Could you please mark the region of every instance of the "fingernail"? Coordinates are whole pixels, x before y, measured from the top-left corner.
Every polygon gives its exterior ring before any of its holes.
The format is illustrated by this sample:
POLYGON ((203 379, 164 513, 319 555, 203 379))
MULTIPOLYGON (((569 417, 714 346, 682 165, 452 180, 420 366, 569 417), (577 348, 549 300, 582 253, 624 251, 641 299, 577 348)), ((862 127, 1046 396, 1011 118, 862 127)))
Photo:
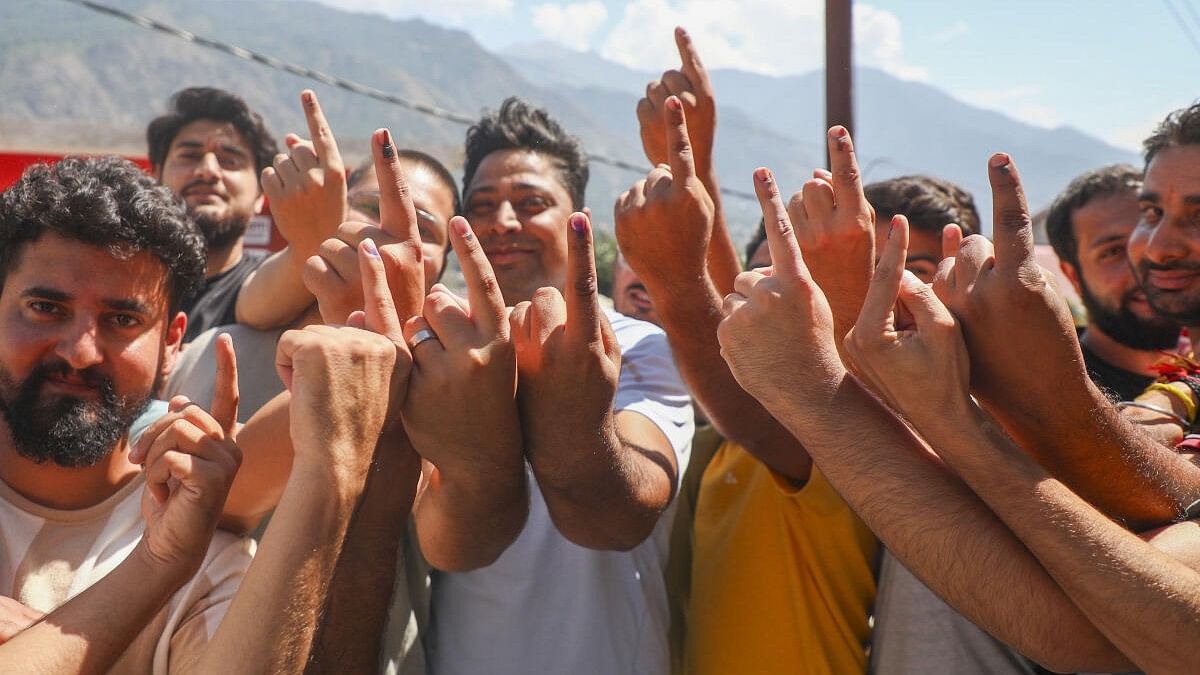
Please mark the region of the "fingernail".
POLYGON ((895 229, 895 222, 891 222, 889 229, 888 236, 889 241, 895 229))
POLYGON ((686 29, 682 26, 678 26, 676 30, 677 30, 679 35, 683 37, 687 37, 688 33, 686 29))
POLYGON ((675 96, 669 96, 666 101, 666 107, 673 111, 678 111, 682 109, 681 101, 675 96))
POLYGON ((849 131, 843 126, 839 125, 830 129, 830 136, 838 145, 838 147, 843 149, 847 147, 849 143, 849 131))
POLYGON ((1002 168, 1007 167, 1010 163, 1010 158, 1006 155, 1002 153, 999 153, 990 158, 989 165, 994 168, 1002 168))
POLYGON ((472 235, 472 230, 466 218, 456 217, 451 220, 451 225, 458 236, 465 240, 469 240, 472 235))
POLYGON ((765 168, 760 168, 755 171, 755 176, 757 180, 763 183, 770 183, 772 179, 771 173, 769 169, 765 168))
POLYGON ((391 135, 389 130, 385 129, 384 132, 384 141, 381 150, 382 154, 385 159, 390 159, 394 157, 394 149, 391 135))
POLYGON ((367 238, 362 241, 362 249, 369 255, 376 258, 381 257, 375 243, 372 238, 367 238))
POLYGON ((302 97, 304 104, 311 105, 313 101, 313 93, 307 90, 302 93, 302 97))
POLYGON ((583 237, 586 233, 586 218, 582 213, 577 213, 572 216, 570 223, 571 228, 578 236, 583 237))

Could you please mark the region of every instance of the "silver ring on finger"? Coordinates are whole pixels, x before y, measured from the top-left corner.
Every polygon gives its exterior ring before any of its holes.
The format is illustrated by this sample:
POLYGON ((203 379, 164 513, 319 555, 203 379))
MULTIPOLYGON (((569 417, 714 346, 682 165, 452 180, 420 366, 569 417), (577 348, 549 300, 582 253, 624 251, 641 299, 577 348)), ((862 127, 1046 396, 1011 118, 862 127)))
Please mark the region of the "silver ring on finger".
POLYGON ((431 340, 439 340, 438 336, 430 328, 422 328, 415 332, 409 343, 410 350, 415 350, 416 347, 424 342, 431 340))

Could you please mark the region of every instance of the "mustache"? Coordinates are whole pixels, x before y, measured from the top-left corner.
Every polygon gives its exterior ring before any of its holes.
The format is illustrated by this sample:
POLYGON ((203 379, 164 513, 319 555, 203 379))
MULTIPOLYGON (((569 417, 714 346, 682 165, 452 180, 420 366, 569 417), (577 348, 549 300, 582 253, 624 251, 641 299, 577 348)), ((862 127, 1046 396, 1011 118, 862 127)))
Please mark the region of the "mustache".
POLYGON ((216 189, 220 182, 209 181, 204 179, 196 179, 184 185, 184 186, 180 191, 181 196, 187 193, 194 188, 200 187, 208 189, 211 189, 216 192, 222 192, 216 189))
POLYGON ((1189 272, 1200 273, 1200 262, 1179 261, 1170 263, 1155 263, 1148 260, 1143 260, 1137 266, 1138 271, 1144 273, 1150 271, 1185 271, 1189 272))
POLYGON ((74 369, 65 361, 57 359, 38 364, 26 379, 26 382, 41 386, 49 377, 56 377, 71 378, 79 380, 85 385, 99 390, 107 396, 114 391, 113 380, 93 367, 80 370, 74 369))

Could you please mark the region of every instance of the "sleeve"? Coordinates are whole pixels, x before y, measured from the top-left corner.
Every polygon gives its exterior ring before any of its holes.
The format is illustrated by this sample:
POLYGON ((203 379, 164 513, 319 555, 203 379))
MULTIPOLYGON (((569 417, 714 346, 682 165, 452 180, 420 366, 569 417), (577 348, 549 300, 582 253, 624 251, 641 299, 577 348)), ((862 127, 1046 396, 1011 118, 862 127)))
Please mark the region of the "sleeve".
POLYGON ((166 401, 152 399, 148 404, 146 408, 134 421, 130 427, 128 441, 130 445, 135 444, 144 431, 155 421, 164 415, 168 413, 168 405, 166 401))
POLYGON ((647 332, 628 345, 622 341, 622 358, 620 378, 613 407, 614 412, 633 411, 645 416, 658 427, 670 442, 676 454, 679 480, 685 474, 689 457, 692 438, 695 431, 693 410, 690 396, 675 365, 665 334, 660 331, 647 332))
POLYGON ((254 544, 252 540, 218 532, 212 544, 207 562, 185 588, 180 598, 180 605, 171 613, 174 624, 169 640, 169 673, 193 672, 193 666, 200 660, 228 610, 253 557, 254 544))

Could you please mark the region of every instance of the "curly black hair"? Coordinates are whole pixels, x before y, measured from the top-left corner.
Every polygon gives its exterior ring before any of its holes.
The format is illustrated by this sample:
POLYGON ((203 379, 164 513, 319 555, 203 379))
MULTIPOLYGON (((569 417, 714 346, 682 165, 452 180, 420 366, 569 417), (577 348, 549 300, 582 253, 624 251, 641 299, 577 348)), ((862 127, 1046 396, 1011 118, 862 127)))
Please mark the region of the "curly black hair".
POLYGON ((1087 172, 1073 179, 1055 199, 1047 212, 1045 227, 1049 241, 1059 259, 1078 268, 1078 242, 1073 229, 1073 213, 1095 199, 1125 192, 1136 195, 1142 183, 1142 173, 1128 164, 1115 164, 1087 172))
POLYGON ((147 128, 148 155, 152 166, 159 168, 163 166, 172 142, 182 128, 194 121, 204 119, 230 123, 248 143, 253 153, 257 173, 271 165, 275 156, 279 152, 277 143, 266 128, 261 115, 251 110, 242 98, 228 91, 210 87, 191 87, 176 92, 169 101, 169 112, 151 121, 147 128))
POLYGON ((18 262, 26 245, 37 241, 47 232, 110 250, 114 256, 123 257, 138 251, 148 251, 161 261, 167 272, 168 309, 173 316, 185 301, 201 288, 205 279, 206 257, 204 240, 187 213, 183 204, 169 189, 160 185, 131 162, 115 156, 103 157, 68 157, 52 165, 41 163, 30 166, 16 183, 0 195, 0 288, 18 262))
POLYGON ((1147 166, 1159 152, 1169 147, 1175 146, 1200 144, 1200 100, 1190 106, 1173 111, 1159 124, 1155 130, 1143 143, 1145 162, 1147 166))
POLYGON ((979 216, 973 197, 967 191, 951 182, 929 176, 912 175, 899 177, 870 184, 864 187, 864 194, 876 211, 878 222, 888 222, 897 214, 905 215, 913 229, 940 235, 946 224, 957 223, 965 236, 979 232, 979 216))
POLYGON ((488 113, 468 130, 466 136, 463 187, 464 195, 470 191, 472 180, 481 162, 491 153, 502 150, 519 149, 534 151, 551 159, 558 169, 560 181, 570 195, 573 209, 583 209, 586 186, 589 178, 588 160, 579 140, 569 134, 543 109, 535 107, 518 97, 506 98, 498 111, 488 113))

